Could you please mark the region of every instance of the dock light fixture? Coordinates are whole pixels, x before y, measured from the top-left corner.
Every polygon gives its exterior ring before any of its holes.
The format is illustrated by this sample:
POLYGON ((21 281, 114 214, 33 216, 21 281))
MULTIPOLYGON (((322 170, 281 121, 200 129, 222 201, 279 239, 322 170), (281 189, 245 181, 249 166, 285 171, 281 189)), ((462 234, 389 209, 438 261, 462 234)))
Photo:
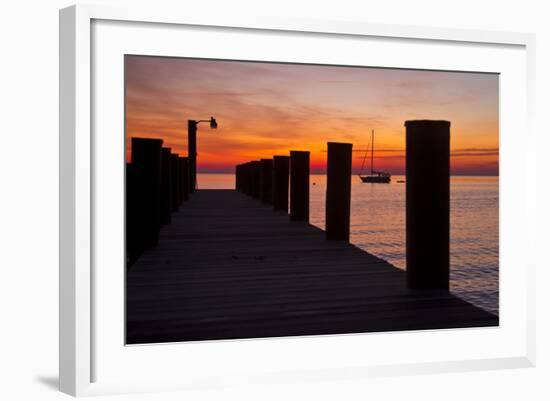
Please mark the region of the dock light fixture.
POLYGON ((213 117, 211 117, 210 120, 210 128, 213 129, 217 129, 218 125, 216 119, 213 117))
POLYGON ((197 187, 196 169, 197 163, 197 143, 196 136, 197 132, 198 124, 202 122, 208 122, 211 129, 218 129, 218 124, 215 118, 212 116, 207 120, 188 120, 188 147, 189 167, 190 181, 191 183, 190 192, 194 191, 197 187))
POLYGON ((218 125, 216 120, 212 115, 211 118, 208 120, 201 120, 195 121, 195 125, 197 125, 202 122, 207 122, 210 124, 210 128, 213 129, 217 129, 218 127, 218 125))

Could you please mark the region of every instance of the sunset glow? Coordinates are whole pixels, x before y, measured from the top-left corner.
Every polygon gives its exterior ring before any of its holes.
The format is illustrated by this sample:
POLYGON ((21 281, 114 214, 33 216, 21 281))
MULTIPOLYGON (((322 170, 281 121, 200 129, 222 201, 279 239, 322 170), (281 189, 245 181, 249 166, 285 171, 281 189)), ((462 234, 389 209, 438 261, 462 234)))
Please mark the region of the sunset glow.
POLYGON ((131 137, 162 138, 164 146, 181 155, 187 155, 187 120, 216 117, 220 127, 212 131, 207 124, 200 124, 198 132, 198 172, 233 172, 236 164, 277 155, 288 155, 290 150, 309 150, 311 154, 311 168, 313 173, 324 173, 326 160, 326 143, 330 141, 354 143, 354 172, 359 171, 373 128, 376 134, 376 167, 394 174, 404 174, 405 121, 415 119, 441 119, 451 121, 451 158, 452 174, 469 175, 498 175, 498 74, 441 72, 368 68, 206 60, 137 56, 126 56, 126 159, 131 160, 131 137))

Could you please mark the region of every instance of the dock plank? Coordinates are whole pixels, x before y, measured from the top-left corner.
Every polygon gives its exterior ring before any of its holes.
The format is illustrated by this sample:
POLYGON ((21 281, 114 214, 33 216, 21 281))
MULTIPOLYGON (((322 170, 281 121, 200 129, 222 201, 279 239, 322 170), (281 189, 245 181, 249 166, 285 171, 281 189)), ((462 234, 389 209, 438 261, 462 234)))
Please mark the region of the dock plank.
POLYGON ((291 221, 288 215, 232 190, 198 190, 172 217, 172 223, 161 230, 159 245, 143 254, 127 274, 126 310, 127 318, 127 344, 166 342, 387 331, 494 326, 499 324, 499 318, 445 291, 416 291, 407 289, 405 272, 351 244, 341 241, 327 241, 323 230, 306 223, 291 221))

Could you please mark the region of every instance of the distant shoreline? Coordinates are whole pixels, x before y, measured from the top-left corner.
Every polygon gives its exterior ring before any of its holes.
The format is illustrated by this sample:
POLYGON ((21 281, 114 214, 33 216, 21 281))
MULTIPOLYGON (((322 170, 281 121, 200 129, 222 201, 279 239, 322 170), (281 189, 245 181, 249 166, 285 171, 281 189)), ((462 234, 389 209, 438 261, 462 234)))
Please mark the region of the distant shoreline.
MULTIPOLYGON (((481 177, 479 178, 486 177, 497 178, 500 176, 498 175, 483 175, 463 174, 452 174, 449 176, 454 177, 481 177)), ((202 172, 198 171, 197 174, 212 175, 235 175, 235 173, 233 172, 202 172)), ((327 174, 325 173, 312 173, 309 175, 314 176, 323 176, 327 174)), ((398 177, 403 177, 406 175, 404 174, 394 174, 392 173, 393 176, 398 177)), ((359 173, 354 173, 351 175, 356 175, 359 173)))

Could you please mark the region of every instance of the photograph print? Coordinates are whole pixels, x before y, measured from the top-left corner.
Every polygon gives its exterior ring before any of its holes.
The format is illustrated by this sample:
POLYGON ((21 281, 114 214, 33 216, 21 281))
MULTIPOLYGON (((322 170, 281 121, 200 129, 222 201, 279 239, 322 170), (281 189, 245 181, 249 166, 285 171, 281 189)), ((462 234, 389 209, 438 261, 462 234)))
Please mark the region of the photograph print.
POLYGON ((446 71, 125 55, 125 180, 125 278, 126 344, 157 343, 480 327, 499 326, 499 74, 446 71))

